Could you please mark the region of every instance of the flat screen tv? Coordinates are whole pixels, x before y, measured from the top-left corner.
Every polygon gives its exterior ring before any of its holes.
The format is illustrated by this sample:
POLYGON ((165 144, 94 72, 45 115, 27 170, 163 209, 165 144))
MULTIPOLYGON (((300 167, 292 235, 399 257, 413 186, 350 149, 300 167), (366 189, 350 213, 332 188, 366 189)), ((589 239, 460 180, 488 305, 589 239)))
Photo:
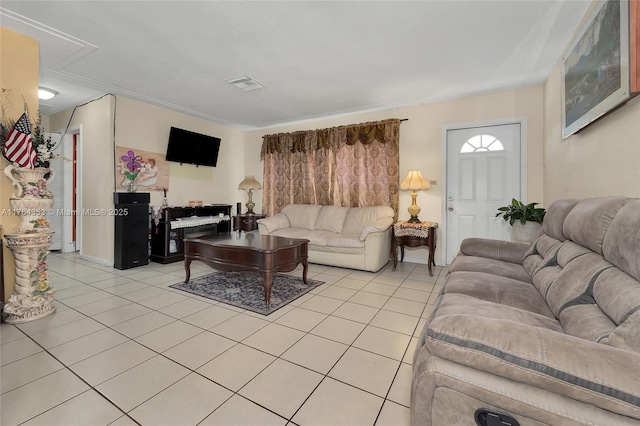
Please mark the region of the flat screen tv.
POLYGON ((166 156, 167 161, 206 166, 216 167, 219 151, 221 139, 216 137, 206 135, 182 129, 171 127, 166 156))

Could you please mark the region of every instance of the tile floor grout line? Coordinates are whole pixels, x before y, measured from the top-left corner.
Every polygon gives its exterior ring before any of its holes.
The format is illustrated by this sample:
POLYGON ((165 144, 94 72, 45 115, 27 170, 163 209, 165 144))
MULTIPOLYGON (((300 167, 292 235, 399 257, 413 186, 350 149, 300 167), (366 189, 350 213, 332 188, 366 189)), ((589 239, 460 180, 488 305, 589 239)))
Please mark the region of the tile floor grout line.
MULTIPOLYGON (((150 312, 156 312, 167 316, 173 320, 168 324, 166 324, 153 330, 148 331, 139 336, 134 337, 130 337, 112 328, 113 325, 109 326, 93 318, 93 315, 81 312, 71 306, 66 305, 63 301, 58 301, 68 308, 73 310, 88 318, 92 319, 107 328, 123 336, 129 340, 127 341, 133 341, 148 349, 157 355, 160 355, 166 359, 179 365, 185 368, 190 372, 195 373, 204 378, 232 392, 230 398, 234 395, 238 395, 244 399, 253 403, 277 415, 281 418, 283 417, 252 400, 243 396, 238 393, 243 388, 277 360, 280 359, 288 363, 290 363, 299 367, 304 368, 317 374, 318 372, 312 369, 283 358, 281 356, 294 346, 299 343, 301 339, 310 334, 317 337, 330 341, 339 343, 344 345, 344 343, 326 337, 313 334, 312 331, 326 320, 330 316, 364 325, 363 329, 357 335, 346 348, 342 354, 333 364, 326 373, 324 373, 322 378, 318 384, 297 409, 288 421, 289 423, 293 423, 292 419, 295 415, 302 407, 311 396, 324 381, 327 377, 331 377, 328 375, 344 356, 350 348, 354 348, 393 360, 393 361, 398 362, 398 367, 386 393, 384 398, 376 394, 353 385, 334 378, 331 378, 345 385, 362 391, 375 396, 383 400, 382 406, 378 412, 374 424, 378 419, 386 402, 387 401, 392 401, 387 398, 399 371, 403 363, 403 360, 409 349, 411 344, 410 342, 404 350, 402 358, 399 360, 367 350, 358 348, 352 345, 362 334, 366 328, 370 326, 374 328, 404 335, 409 337, 410 341, 415 336, 415 332, 425 310, 428 305, 428 299, 425 303, 419 316, 404 314, 413 318, 417 318, 418 320, 412 334, 407 334, 393 330, 391 330, 376 326, 371 323, 378 313, 383 310, 387 312, 402 314, 402 312, 397 312, 384 309, 384 305, 381 307, 375 307, 368 305, 364 305, 354 302, 350 302, 352 303, 372 308, 377 310, 376 314, 366 323, 336 316, 333 315, 334 312, 345 304, 350 299, 335 299, 328 296, 322 296, 325 297, 341 301, 340 305, 328 313, 307 308, 296 304, 292 309, 299 308, 308 311, 325 315, 325 318, 308 331, 296 329, 287 325, 275 322, 280 318, 287 314, 286 313, 278 317, 271 320, 267 318, 263 319, 267 322, 264 326, 245 337, 241 340, 237 341, 226 336, 220 335, 210 329, 229 320, 236 317, 241 314, 244 314, 251 317, 249 311, 245 310, 239 312, 233 311, 237 314, 215 325, 208 329, 203 328, 197 325, 184 321, 185 317, 177 318, 159 311, 159 309, 162 309, 172 305, 170 304, 157 309, 146 306, 140 303, 144 299, 137 301, 130 300, 125 298, 120 295, 111 293, 101 288, 93 286, 89 283, 85 283, 67 275, 68 278, 78 281, 78 285, 87 285, 96 289, 110 294, 114 297, 118 297, 128 301, 132 304, 134 303, 145 308, 150 309, 150 312), (200 329, 201 331, 196 336, 200 335, 206 331, 221 337, 234 341, 235 344, 230 348, 217 355, 207 362, 211 361, 239 344, 246 346, 269 355, 270 356, 274 356, 274 355, 262 350, 249 345, 247 343, 243 343, 247 339, 257 333, 270 324, 276 324, 303 333, 301 337, 291 344, 277 356, 266 366, 251 379, 235 392, 218 383, 214 380, 208 378, 195 370, 185 366, 163 354, 149 347, 144 344, 137 341, 136 339, 159 329, 170 324, 176 323, 177 321, 200 329)), ((91 389, 95 389, 101 395, 107 399, 112 405, 116 405, 107 398, 94 387, 90 385, 74 372, 70 368, 55 357, 47 350, 36 342, 34 342, 66 368, 83 381, 89 385, 91 389)), ((408 280, 409 273, 406 277, 402 277, 402 281, 396 288, 391 295, 381 295, 387 297, 389 299, 400 289, 403 283, 408 280)), ((148 286, 152 286, 165 291, 169 291, 163 287, 163 284, 155 285, 133 279, 132 282, 139 282, 148 286)), ((335 282, 331 283, 326 283, 328 288, 334 285, 342 279, 347 278, 348 275, 344 276, 338 276, 339 279, 335 282)), ((185 376, 158 392, 160 393, 172 386, 179 381, 190 374, 185 375, 185 376)), ((211 305, 186 316, 189 316, 201 311, 218 305, 217 304, 211 304, 211 305)), ((373 282, 373 280, 382 274, 378 274, 366 282, 365 286, 373 282)), ((206 416, 207 417, 221 407, 229 399, 227 399, 214 410, 206 416)), ((433 293, 433 288, 437 285, 437 281, 439 278, 439 273, 432 288, 428 293, 433 293)), ((361 291, 372 294, 380 294, 366 291, 361 288, 356 290, 356 294, 361 291)), ((310 299, 321 294, 317 293, 306 293, 310 295, 310 299)), ((23 334, 33 340, 25 331, 18 329, 23 334)), ((177 343, 163 352, 181 344, 185 341, 177 343)), ((197 297, 186 298, 185 300, 191 299, 198 300, 197 297)), ((157 395, 156 393, 144 402, 146 402, 157 395)), ((122 322, 125 322, 139 317, 138 315, 137 317, 131 318, 122 322)), ((122 412, 123 412, 122 408, 115 406, 122 412)), ((411 300, 409 299, 396 298, 402 300, 411 300)), ((383 283, 377 283, 383 285, 388 285, 383 283)), ((411 290, 422 291, 422 290, 411 289, 411 290)), ((412 271, 417 267, 413 266, 412 271)), ((61 273, 59 275, 67 276, 61 273)), ((124 414, 130 417, 126 412, 124 414)), ((351 278, 356 280, 359 278, 351 278)), ((348 287, 340 287, 343 288, 350 288, 348 287)), ((93 334, 92 332, 87 335, 93 334)), ((319 274, 324 272, 318 272, 319 274)), ((173 293, 170 290, 169 293, 173 293)), ((261 319, 263 318, 257 317, 255 317, 261 319)), ((86 335, 80 337, 86 337, 86 335)), ((194 335, 190 339, 195 337, 194 335)), ((119 277, 123 275, 118 275, 119 277)), ((110 278, 105 278, 106 280, 110 278)), ((108 312, 108 310, 103 312, 108 312)), ((120 285, 126 284, 124 283, 120 285)), ((41 413, 37 415, 43 414, 41 413)))
POLYGON ((17 388, 10 390, 12 391, 54 373, 63 369, 68 371, 90 388, 66 400, 61 402, 50 408, 20 423, 21 424, 31 420, 63 404, 90 390, 93 390, 106 400, 123 414, 132 420, 138 425, 142 426, 142 425, 129 416, 128 413, 112 401, 98 389, 85 380, 85 379, 70 368, 67 364, 63 362, 29 335, 19 329, 23 333, 34 343, 40 347, 45 352, 63 366, 63 368, 34 380, 32 382, 26 383, 17 388))

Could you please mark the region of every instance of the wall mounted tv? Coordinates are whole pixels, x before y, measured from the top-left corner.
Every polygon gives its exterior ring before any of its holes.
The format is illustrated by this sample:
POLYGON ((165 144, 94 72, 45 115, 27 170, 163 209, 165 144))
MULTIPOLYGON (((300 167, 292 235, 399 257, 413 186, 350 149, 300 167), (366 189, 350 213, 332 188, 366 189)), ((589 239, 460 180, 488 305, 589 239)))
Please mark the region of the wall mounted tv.
POLYGON ((216 137, 205 135, 182 129, 171 127, 166 155, 167 161, 215 167, 217 163, 221 139, 216 137))

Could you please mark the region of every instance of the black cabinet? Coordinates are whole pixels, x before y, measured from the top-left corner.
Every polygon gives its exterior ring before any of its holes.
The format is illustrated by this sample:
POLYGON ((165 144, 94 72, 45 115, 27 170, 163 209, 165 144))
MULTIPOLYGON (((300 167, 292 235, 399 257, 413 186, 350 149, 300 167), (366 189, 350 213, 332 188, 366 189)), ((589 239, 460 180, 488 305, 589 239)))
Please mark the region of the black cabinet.
POLYGON ((149 214, 150 193, 119 193, 117 191, 114 195, 115 236, 114 253, 114 268, 122 270, 148 264, 149 257, 148 252, 149 214))
POLYGON ((165 264, 184 260, 184 239, 197 237, 203 235, 215 233, 229 233, 231 229, 230 217, 231 211, 231 205, 219 204, 214 204, 198 207, 166 207, 162 208, 157 219, 152 221, 151 234, 151 254, 150 258, 152 261, 165 264))

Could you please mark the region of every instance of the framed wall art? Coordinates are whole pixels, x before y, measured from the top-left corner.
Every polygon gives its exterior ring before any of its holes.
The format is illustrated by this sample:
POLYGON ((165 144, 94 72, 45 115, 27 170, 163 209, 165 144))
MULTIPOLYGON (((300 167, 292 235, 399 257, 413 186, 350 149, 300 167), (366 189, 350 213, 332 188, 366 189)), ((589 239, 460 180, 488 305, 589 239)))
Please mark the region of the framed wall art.
POLYGON ((630 98, 629 39, 629 0, 608 0, 598 4, 579 28, 570 43, 563 57, 564 66, 562 118, 563 126, 563 138, 567 138, 630 98))
POLYGON ((122 191, 130 188, 133 181, 137 190, 146 191, 168 189, 169 185, 169 165, 165 158, 164 154, 146 151, 134 148, 116 146, 115 173, 116 191, 122 191))

